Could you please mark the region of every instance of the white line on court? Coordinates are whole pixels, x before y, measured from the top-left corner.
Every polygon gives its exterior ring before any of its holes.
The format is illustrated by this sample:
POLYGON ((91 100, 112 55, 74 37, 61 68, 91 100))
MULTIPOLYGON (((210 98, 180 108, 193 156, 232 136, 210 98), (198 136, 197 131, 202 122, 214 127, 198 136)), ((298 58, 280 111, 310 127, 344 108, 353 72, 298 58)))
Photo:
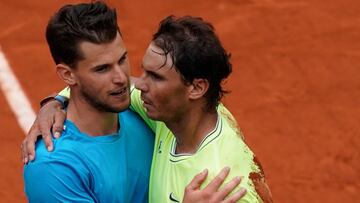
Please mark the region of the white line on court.
POLYGON ((27 98, 14 74, 11 69, 7 61, 5 56, 1 50, 0 46, 0 86, 12 110, 13 111, 20 126, 25 133, 27 133, 35 119, 35 114, 32 108, 30 103, 27 98))

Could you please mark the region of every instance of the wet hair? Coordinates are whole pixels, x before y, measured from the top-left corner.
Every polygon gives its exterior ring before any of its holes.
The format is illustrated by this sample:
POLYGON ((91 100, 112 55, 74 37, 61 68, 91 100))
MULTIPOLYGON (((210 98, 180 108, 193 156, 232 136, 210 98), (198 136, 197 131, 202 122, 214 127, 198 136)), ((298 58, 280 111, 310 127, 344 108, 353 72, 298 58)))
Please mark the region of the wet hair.
POLYGON ((115 9, 111 9, 104 3, 100 1, 95 1, 90 3, 84 3, 73 5, 68 5, 61 7, 50 20, 48 23, 46 30, 46 38, 53 58, 56 64, 63 63, 73 68, 75 68, 79 60, 83 59, 83 55, 79 49, 79 43, 86 41, 98 44, 111 42, 115 39, 117 34, 120 30, 117 24, 117 15, 115 9))
POLYGON ((169 16, 160 22, 160 25, 157 32, 153 36, 153 40, 154 44, 163 50, 166 56, 169 53, 172 60, 172 65, 181 76, 184 84, 191 84, 196 79, 206 79, 209 83, 209 88, 205 94, 205 97, 207 101, 207 111, 215 111, 224 93, 228 93, 222 88, 222 81, 228 77, 232 70, 232 66, 230 62, 230 54, 226 52, 214 31, 214 27, 208 22, 199 17, 184 16, 184 17, 177 18, 173 16, 169 16))

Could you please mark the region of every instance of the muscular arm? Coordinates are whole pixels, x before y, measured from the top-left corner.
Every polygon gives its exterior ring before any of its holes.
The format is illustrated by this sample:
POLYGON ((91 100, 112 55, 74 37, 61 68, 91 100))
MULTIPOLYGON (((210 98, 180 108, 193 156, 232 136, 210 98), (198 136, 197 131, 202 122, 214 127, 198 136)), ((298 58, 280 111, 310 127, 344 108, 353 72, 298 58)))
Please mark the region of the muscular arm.
MULTIPOLYGON (((23 163, 26 164, 30 161, 35 160, 35 143, 38 137, 41 135, 48 151, 53 151, 52 134, 56 139, 60 136, 66 116, 66 114, 61 103, 55 100, 48 100, 48 102, 42 106, 30 130, 27 135, 24 139, 21 146, 21 151, 23 163)), ((67 87, 61 93, 66 94, 70 92, 67 87)))

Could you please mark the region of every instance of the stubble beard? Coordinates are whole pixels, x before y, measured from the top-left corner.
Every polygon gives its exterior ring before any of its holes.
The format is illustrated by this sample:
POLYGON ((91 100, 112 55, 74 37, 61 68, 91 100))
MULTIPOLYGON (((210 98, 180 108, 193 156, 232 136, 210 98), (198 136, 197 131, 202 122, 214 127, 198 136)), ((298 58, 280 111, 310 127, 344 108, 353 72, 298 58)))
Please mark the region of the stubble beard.
POLYGON ((124 108, 116 108, 109 105, 104 102, 94 94, 92 92, 94 91, 90 91, 86 88, 82 88, 80 91, 80 92, 82 96, 85 100, 86 102, 99 111, 103 112, 118 113, 123 111, 129 106, 127 106, 124 108))

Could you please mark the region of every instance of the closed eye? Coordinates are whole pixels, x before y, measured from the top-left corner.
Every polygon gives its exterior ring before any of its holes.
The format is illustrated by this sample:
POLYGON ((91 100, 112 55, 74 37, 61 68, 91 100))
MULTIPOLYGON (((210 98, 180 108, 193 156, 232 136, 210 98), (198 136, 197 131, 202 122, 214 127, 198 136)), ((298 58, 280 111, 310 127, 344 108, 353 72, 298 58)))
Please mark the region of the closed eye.
POLYGON ((149 75, 152 79, 157 80, 162 80, 165 79, 161 76, 155 73, 150 71, 146 71, 147 75, 149 75))

